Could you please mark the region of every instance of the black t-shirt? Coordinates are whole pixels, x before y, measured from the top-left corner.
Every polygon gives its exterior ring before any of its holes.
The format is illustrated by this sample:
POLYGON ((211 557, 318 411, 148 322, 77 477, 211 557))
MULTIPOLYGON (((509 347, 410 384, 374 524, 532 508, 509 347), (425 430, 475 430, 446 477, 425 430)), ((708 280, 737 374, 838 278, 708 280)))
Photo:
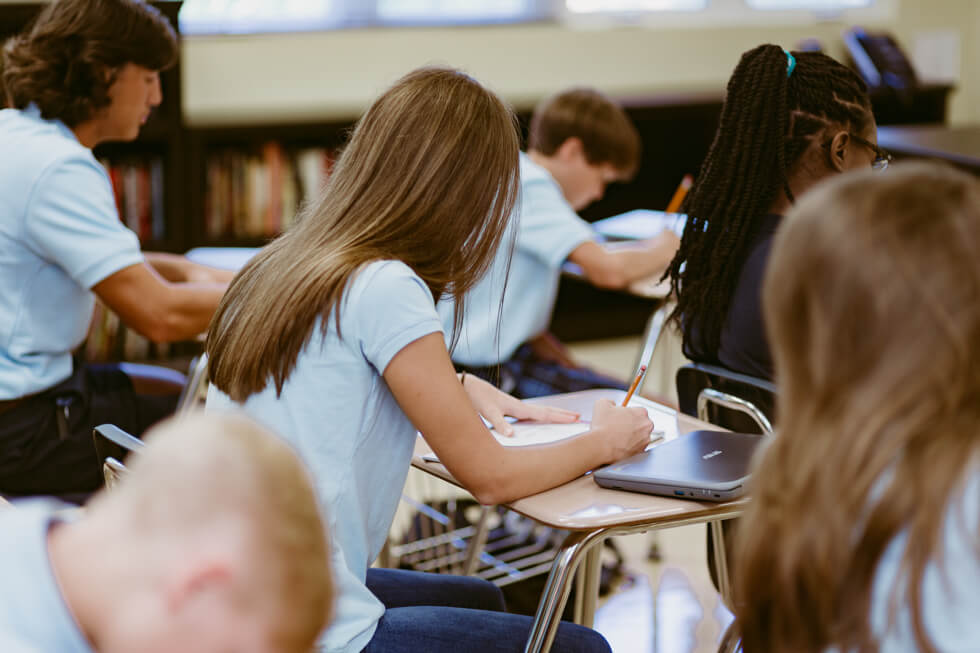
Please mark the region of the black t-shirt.
POLYGON ((762 284, 774 236, 782 219, 781 215, 769 214, 762 218, 754 241, 750 247, 740 273, 720 337, 718 352, 699 351, 701 347, 694 347, 693 342, 697 340, 697 325, 686 325, 687 331, 684 341, 684 354, 695 362, 718 364, 733 371, 769 380, 773 377, 773 365, 762 315, 762 284))

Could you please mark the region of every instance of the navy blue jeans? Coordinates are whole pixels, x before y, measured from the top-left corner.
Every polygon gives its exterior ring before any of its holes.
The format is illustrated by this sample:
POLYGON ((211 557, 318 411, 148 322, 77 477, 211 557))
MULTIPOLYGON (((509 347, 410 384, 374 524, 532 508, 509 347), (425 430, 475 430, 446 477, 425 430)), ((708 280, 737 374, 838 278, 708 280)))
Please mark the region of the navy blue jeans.
POLYGON ((542 359, 537 356, 530 345, 524 343, 509 360, 502 362, 499 366, 473 367, 457 364, 456 367, 490 382, 502 390, 520 399, 532 398, 556 394, 600 388, 612 388, 626 390, 628 386, 621 380, 607 376, 586 367, 566 367, 554 361, 542 359))
MULTIPOLYGON (((386 611, 364 653, 415 653, 422 651, 433 653, 464 651, 468 653, 495 652, 523 652, 532 624, 532 617, 506 613, 503 596, 499 588, 487 581, 475 578, 389 569, 368 569, 366 585, 385 606, 386 611)), ((562 621, 551 650, 556 653, 612 653, 609 645, 601 635, 591 629, 562 621)))

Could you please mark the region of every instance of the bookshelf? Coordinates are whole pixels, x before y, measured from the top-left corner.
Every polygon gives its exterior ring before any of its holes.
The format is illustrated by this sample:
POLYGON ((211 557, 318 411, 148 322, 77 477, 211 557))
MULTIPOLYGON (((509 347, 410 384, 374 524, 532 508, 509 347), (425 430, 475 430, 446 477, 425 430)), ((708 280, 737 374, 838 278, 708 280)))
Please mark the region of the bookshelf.
MULTIPOLYGON (((193 128, 187 130, 187 205, 192 218, 187 226, 187 246, 261 246, 276 235, 284 221, 274 207, 290 212, 309 196, 310 181, 297 184, 293 178, 306 156, 317 150, 325 160, 321 172, 328 173, 330 162, 345 142, 355 121, 350 121, 193 128)), ((685 173, 696 173, 711 143, 720 114, 722 99, 721 93, 702 93, 622 99, 624 106, 640 132, 644 154, 640 169, 631 183, 611 185, 605 197, 582 213, 586 220, 593 221, 636 208, 664 208, 685 173)), ((530 109, 517 112, 525 142, 530 109)), ((309 180, 312 174, 301 175, 309 180)))
POLYGON ((353 122, 298 123, 300 124, 189 129, 187 199, 191 215, 195 217, 187 232, 189 246, 261 246, 277 235, 295 219, 305 202, 316 196, 328 176, 337 153, 345 141, 353 122))

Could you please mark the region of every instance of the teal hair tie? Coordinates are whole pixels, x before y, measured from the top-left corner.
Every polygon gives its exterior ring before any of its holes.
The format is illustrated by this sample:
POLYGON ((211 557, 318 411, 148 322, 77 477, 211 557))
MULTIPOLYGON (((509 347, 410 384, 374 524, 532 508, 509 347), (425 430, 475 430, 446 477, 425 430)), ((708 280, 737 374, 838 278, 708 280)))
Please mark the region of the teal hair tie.
POLYGON ((788 62, 787 77, 790 77, 796 65, 796 59, 789 51, 783 50, 786 55, 788 62))

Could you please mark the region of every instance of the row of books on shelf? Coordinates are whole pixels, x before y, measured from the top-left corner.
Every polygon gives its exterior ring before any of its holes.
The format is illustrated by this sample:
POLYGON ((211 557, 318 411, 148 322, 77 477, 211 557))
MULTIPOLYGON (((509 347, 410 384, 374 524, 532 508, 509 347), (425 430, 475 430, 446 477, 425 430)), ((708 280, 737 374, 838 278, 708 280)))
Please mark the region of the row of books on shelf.
POLYGON ((213 152, 207 159, 207 181, 205 211, 205 227, 207 235, 212 238, 234 237, 241 238, 272 237, 290 226, 306 201, 316 197, 328 178, 333 164, 335 153, 328 149, 319 147, 301 148, 285 148, 277 142, 268 142, 256 150, 227 149, 213 152))
POLYGON ((153 343, 135 331, 126 327, 115 313, 97 301, 87 338, 84 345, 86 361, 98 362, 124 360, 133 361, 169 359, 174 355, 173 346, 169 343, 153 343))
POLYGON ((164 240, 165 234, 165 213, 163 161, 161 157, 101 161, 110 177, 120 219, 144 242, 164 240))

